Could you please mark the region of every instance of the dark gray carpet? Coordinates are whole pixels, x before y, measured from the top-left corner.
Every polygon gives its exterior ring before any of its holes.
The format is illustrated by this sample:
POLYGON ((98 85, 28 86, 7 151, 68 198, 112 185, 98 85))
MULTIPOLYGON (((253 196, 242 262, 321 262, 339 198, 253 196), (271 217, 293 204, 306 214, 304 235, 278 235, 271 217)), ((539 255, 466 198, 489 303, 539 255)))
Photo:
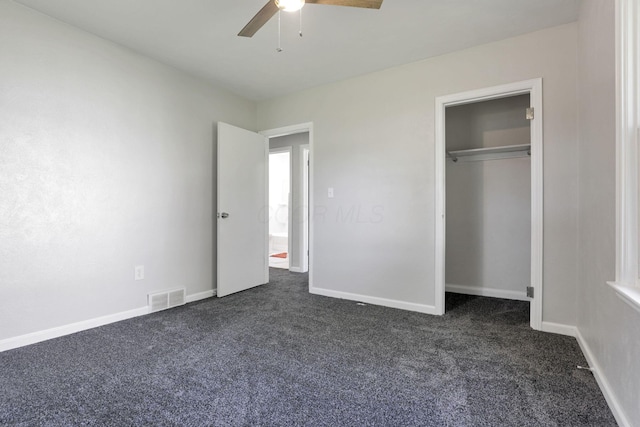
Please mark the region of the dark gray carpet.
POLYGON ((590 372, 575 369, 586 364, 575 339, 532 331, 528 325, 528 303, 448 294, 446 316, 437 317, 309 295, 306 276, 272 268, 271 284, 218 300, 214 298, 156 314, 114 324, 0 354, 0 425, 23 426, 113 425, 238 426, 260 425, 391 426, 615 426, 614 420, 590 372))

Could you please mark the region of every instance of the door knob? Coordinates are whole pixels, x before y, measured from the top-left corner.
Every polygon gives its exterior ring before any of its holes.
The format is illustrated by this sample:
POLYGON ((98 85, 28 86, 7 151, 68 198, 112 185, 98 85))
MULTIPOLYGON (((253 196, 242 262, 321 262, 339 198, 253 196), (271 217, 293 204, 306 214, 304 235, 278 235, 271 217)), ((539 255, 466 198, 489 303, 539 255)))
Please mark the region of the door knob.
POLYGON ((221 214, 221 218, 228 218, 229 216, 229 214, 225 212, 222 212, 221 214))

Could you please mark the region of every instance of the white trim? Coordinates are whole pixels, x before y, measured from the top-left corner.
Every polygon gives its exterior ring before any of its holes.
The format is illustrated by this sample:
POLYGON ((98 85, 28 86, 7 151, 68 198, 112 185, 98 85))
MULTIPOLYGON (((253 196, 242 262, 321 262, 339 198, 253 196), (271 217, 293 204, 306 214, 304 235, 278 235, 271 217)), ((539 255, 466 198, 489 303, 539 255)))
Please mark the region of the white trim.
POLYGON ((446 229, 446 146, 445 132, 446 124, 445 107, 446 109, 445 101, 441 98, 436 98, 435 115, 435 230, 435 284, 435 300, 436 314, 441 315, 445 314, 445 279, 446 229))
POLYGON ((616 7, 616 207, 616 269, 615 286, 616 291, 624 287, 637 288, 639 273, 639 254, 638 193, 639 189, 638 180, 638 130, 640 126, 640 82, 638 76, 640 65, 640 56, 637 51, 640 43, 637 39, 640 35, 639 22, 639 6, 636 0, 616 0, 616 7))
POLYGON ((614 282, 607 282, 615 291, 619 298, 621 299, 631 307, 640 313, 640 288, 636 287, 625 286, 614 282))
MULTIPOLYGON (((264 232, 263 273, 263 284, 269 283, 269 224, 268 217, 263 219, 266 223, 264 232)), ((264 137, 264 159, 265 163, 264 184, 264 193, 263 206, 268 208, 269 204, 269 138, 264 137)))
POLYGON ((473 286, 450 284, 446 284, 445 288, 446 292, 470 295, 516 300, 525 301, 531 301, 527 296, 525 291, 517 291, 492 288, 477 286, 473 286))
POLYGON ((542 323, 541 331, 545 332, 550 333, 558 334, 572 337, 576 337, 578 332, 576 327, 568 325, 550 322, 544 321, 542 323))
POLYGON ((210 290, 197 293, 189 295, 186 296, 186 303, 190 303, 205 299, 210 298, 215 296, 217 291, 216 289, 212 289, 214 290, 210 290))
MULTIPOLYGON (((6 351, 17 348, 37 343, 106 325, 144 315, 151 314, 147 305, 139 308, 73 323, 31 333, 2 340, 0 340, 0 352, 6 351)), ((190 303, 215 296, 216 289, 188 295, 186 298, 186 303, 190 303)))
POLYGON ((436 307, 422 304, 419 304, 402 301, 357 294, 350 293, 326 289, 313 287, 309 289, 311 294, 365 303, 410 311, 428 314, 436 314, 436 307))
POLYGON ((291 267, 290 266, 289 271, 296 273, 303 273, 305 272, 302 267, 291 267))
POLYGON ((306 272, 309 268, 309 228, 310 224, 309 219, 309 157, 309 145, 307 144, 301 146, 302 176, 302 204, 303 208, 301 213, 303 217, 303 222, 301 241, 301 272, 306 272))
POLYGON ((145 306, 139 308, 109 315, 99 317, 35 332, 19 336, 6 339, 0 341, 0 352, 9 350, 33 344, 90 329, 143 315, 149 314, 149 307, 145 306))
POLYGON ((578 328, 576 331, 576 338, 584 355, 597 383, 607 402, 609 407, 613 414, 619 426, 624 427, 630 427, 632 426, 625 414, 623 408, 598 363, 586 341, 578 328))
POLYGON ((519 82, 439 97, 435 101, 435 249, 435 305, 437 314, 444 314, 445 306, 445 269, 446 237, 446 190, 445 175, 446 171, 445 108, 449 106, 461 105, 522 94, 530 94, 530 102, 535 111, 535 119, 531 121, 531 261, 531 284, 535 289, 535 297, 531 301, 531 327, 536 330, 540 330, 542 326, 543 276, 543 144, 542 79, 538 78, 519 82))
POLYGON ((287 126, 257 132, 262 135, 268 138, 273 138, 308 132, 311 133, 313 126, 313 122, 308 122, 299 124, 287 126))
POLYGON ((531 283, 535 291, 535 296, 532 300, 531 307, 531 328, 536 329, 542 329, 543 299, 544 288, 543 281, 543 265, 544 203, 544 178, 543 157, 544 153, 543 114, 543 87, 542 78, 531 81, 530 101, 535 110, 536 117, 531 123, 531 197, 531 283))
MULTIPOLYGON (((309 218, 313 218, 314 194, 313 190, 314 180, 314 158, 313 154, 314 146, 314 126, 312 122, 304 123, 266 130, 258 132, 268 138, 272 138, 282 136, 308 132, 309 136, 309 151, 310 161, 308 174, 309 184, 309 218)), ((313 221, 309 221, 309 225, 308 229, 309 235, 308 239, 309 249, 308 267, 309 277, 309 285, 310 291, 313 286, 313 259, 314 253, 313 249, 314 235, 314 225, 313 221)))

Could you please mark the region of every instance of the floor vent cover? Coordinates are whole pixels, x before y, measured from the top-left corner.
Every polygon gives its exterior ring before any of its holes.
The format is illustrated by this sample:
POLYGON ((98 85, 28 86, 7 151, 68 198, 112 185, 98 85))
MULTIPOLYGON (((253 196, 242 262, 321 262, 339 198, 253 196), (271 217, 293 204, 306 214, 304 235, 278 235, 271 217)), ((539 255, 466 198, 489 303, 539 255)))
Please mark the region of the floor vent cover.
POLYGON ((151 294, 148 295, 148 304, 151 312, 155 312, 182 305, 186 303, 185 293, 185 289, 179 289, 170 291, 151 294))

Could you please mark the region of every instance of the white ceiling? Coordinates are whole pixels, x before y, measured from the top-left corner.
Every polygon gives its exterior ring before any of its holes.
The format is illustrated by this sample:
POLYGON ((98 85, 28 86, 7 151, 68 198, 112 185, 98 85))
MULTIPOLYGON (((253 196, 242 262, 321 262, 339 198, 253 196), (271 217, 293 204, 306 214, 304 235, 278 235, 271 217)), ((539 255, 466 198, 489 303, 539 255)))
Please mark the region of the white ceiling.
POLYGON ((263 0, 14 0, 70 24, 225 87, 238 94, 251 99, 260 100, 343 79, 566 23, 577 20, 579 0, 384 0, 381 10, 374 10, 310 4, 303 8, 303 38, 298 37, 298 13, 282 13, 282 53, 277 53, 277 15, 251 39, 236 35, 264 4, 263 0))

